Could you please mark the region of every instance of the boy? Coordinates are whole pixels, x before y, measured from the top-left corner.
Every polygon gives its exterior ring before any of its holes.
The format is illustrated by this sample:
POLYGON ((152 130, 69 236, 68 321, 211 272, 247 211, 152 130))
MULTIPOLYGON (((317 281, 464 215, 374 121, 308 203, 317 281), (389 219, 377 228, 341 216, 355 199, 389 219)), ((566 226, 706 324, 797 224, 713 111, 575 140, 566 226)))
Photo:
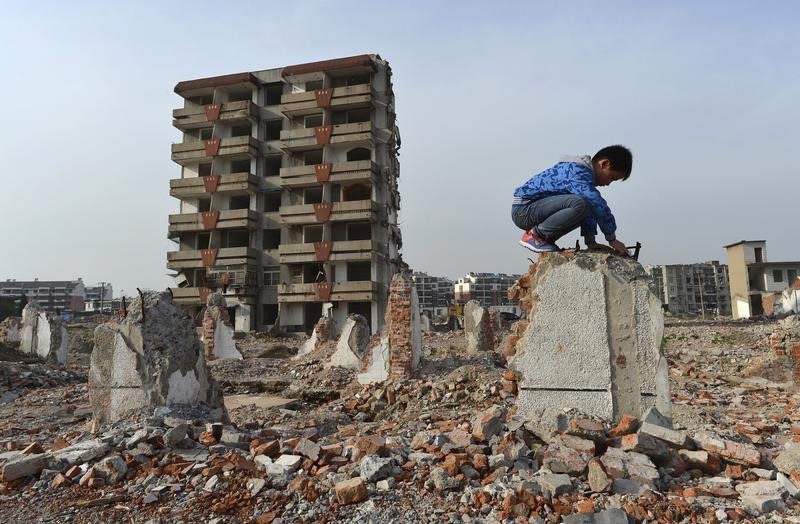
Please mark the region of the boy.
POLYGON ((615 237, 616 223, 610 209, 598 190, 597 186, 605 186, 617 180, 625 180, 630 176, 632 164, 632 153, 622 145, 613 145, 601 149, 592 157, 563 157, 559 163, 535 176, 515 190, 511 213, 514 224, 525 231, 519 243, 534 252, 547 252, 560 250, 554 242, 579 226, 587 248, 600 247, 595 240, 596 231, 598 223, 612 249, 620 255, 628 256, 626 245, 615 237))

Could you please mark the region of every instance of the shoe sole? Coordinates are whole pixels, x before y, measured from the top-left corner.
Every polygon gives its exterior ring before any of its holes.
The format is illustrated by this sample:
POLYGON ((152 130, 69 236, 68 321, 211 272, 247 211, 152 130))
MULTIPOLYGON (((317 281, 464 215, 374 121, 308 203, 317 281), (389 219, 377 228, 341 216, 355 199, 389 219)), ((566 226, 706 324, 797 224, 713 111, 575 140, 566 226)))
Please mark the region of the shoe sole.
POLYGON ((526 242, 520 240, 520 241, 517 242, 522 246, 531 251, 536 253, 553 252, 558 250, 556 249, 538 249, 533 246, 532 246, 526 242))

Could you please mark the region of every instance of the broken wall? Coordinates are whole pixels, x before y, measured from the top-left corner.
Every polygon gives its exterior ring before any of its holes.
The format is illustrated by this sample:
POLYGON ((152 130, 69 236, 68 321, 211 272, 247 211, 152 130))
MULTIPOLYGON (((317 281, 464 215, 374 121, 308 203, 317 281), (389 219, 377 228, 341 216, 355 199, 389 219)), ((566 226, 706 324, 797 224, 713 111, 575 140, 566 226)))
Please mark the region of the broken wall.
POLYGON ((650 291, 648 277, 641 266, 631 259, 601 253, 579 252, 568 256, 551 252, 531 268, 525 283, 529 323, 516 345, 513 366, 521 375, 518 405, 521 416, 540 422, 541 427, 555 429, 565 410, 573 409, 608 420, 618 421, 625 414, 640 417, 652 406, 668 416, 671 412, 668 386, 667 363, 661 352, 663 317, 660 300, 650 291))
POLYGON ((243 357, 236 347, 234 336, 234 328, 230 320, 224 295, 220 293, 212 293, 208 297, 202 323, 202 341, 204 348, 204 353, 207 361, 218 359, 242 359, 243 357))
POLYGON ((89 394, 96 426, 117 421, 160 406, 195 406, 202 403, 217 409, 220 417, 223 411, 222 394, 209 373, 201 344, 191 319, 167 292, 147 291, 130 304, 126 318, 99 325, 95 330, 93 351, 91 355, 89 377, 89 394))
POLYGON ((47 312, 35 302, 30 302, 24 307, 22 315, 22 327, 20 335, 19 352, 38 355, 42 359, 55 361, 62 365, 66 365, 68 350, 68 336, 66 328, 59 318, 47 312))

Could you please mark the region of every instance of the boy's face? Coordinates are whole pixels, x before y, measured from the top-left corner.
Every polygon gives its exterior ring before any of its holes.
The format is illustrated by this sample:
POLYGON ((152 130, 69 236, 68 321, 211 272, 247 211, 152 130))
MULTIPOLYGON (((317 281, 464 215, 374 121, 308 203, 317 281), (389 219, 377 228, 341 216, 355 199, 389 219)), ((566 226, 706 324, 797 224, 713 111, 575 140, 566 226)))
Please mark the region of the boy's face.
POLYGON ((615 181, 623 179, 625 177, 621 172, 612 170, 610 160, 606 159, 601 159, 595 162, 594 161, 595 186, 606 186, 615 181))

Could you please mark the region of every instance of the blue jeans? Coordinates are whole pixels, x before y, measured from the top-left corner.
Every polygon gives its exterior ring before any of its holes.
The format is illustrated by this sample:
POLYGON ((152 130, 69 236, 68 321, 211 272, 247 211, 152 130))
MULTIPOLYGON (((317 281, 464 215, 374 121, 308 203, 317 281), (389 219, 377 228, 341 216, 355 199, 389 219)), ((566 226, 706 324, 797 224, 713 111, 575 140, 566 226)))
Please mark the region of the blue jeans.
POLYGON ((548 241, 554 242, 579 226, 587 215, 591 212, 590 204, 582 197, 572 194, 566 194, 546 197, 524 204, 512 205, 511 219, 517 227, 526 231, 531 230, 539 237, 548 241))

